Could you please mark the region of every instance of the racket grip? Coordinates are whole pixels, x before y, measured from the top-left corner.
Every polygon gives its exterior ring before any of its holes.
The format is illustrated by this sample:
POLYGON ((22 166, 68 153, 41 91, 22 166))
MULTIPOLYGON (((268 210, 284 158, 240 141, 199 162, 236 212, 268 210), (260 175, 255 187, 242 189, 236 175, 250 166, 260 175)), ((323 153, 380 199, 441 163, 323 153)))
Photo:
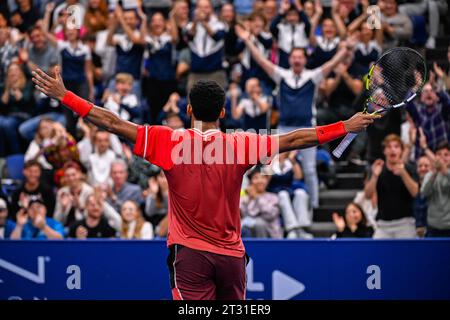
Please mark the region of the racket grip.
POLYGON ((333 151, 332 153, 336 158, 340 158, 341 157, 343 153, 351 143, 357 135, 356 133, 348 133, 340 143, 333 151))

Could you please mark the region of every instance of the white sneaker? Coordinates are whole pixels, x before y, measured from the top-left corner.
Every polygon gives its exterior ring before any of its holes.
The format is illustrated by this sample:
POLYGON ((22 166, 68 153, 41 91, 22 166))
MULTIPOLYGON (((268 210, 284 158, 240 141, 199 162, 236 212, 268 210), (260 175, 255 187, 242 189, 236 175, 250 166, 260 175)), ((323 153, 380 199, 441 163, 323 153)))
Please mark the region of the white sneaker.
POLYGON ((429 37, 425 45, 426 48, 429 49, 435 49, 436 44, 435 43, 435 38, 433 37, 429 37))
POLYGON ((289 239, 296 239, 298 238, 297 231, 298 230, 292 230, 288 232, 286 238, 289 239))
POLYGON ((296 230, 298 238, 303 239, 312 239, 315 237, 312 234, 307 232, 301 228, 300 228, 296 230))

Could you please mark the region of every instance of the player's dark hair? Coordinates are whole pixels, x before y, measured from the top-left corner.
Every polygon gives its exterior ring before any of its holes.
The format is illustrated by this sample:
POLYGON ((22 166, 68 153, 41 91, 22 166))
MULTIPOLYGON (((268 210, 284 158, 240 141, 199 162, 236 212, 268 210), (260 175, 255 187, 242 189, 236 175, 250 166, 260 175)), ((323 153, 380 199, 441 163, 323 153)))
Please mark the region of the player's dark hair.
POLYGON ((190 91, 189 96, 189 101, 192 107, 193 113, 196 119, 206 122, 213 122, 217 120, 224 106, 225 102, 225 93, 223 89, 217 82, 213 81, 200 80, 195 84, 190 91))

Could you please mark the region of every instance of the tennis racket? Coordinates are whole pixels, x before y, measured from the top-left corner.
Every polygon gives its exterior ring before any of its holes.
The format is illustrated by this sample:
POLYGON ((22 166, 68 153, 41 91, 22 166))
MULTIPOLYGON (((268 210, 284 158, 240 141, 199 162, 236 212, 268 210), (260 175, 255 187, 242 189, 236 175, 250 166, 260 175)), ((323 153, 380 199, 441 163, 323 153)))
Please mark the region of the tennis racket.
MULTIPOLYGON (((409 102, 415 98, 422 89, 426 81, 426 76, 427 70, 424 58, 416 51, 412 49, 404 47, 399 47, 388 50, 380 57, 370 69, 365 82, 366 93, 368 97, 365 102, 363 113, 379 114, 404 106, 409 102)), ((343 153, 357 135, 357 133, 348 133, 332 153, 336 158, 340 158, 343 153)))

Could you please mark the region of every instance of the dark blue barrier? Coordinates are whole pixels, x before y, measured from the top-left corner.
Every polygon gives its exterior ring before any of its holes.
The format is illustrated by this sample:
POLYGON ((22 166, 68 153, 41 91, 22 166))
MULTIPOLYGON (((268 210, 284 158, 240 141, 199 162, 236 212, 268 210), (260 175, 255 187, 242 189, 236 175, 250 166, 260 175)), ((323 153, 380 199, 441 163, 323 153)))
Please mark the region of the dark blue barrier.
MULTIPOLYGON (((248 283, 247 298, 252 299, 450 299, 450 239, 435 240, 399 240, 395 241, 351 240, 274 241, 266 240, 245 240, 247 250, 252 259, 247 269, 248 283)), ((166 264, 167 250, 163 241, 68 241, 0 241, 0 299, 171 299, 166 264)))

